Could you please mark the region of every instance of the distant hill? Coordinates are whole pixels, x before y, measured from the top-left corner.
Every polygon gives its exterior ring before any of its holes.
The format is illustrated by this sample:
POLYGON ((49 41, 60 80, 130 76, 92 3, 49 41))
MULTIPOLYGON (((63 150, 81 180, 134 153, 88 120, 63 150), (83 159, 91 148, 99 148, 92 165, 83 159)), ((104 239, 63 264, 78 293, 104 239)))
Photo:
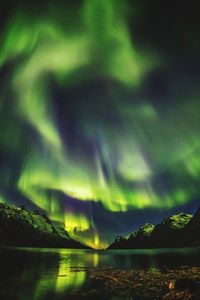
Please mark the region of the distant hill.
POLYGON ((53 247, 76 248, 89 248, 77 241, 73 240, 65 230, 61 227, 57 227, 52 224, 48 217, 44 215, 40 215, 38 211, 30 211, 23 207, 18 207, 11 205, 0 203, 0 245, 15 246, 43 247, 53 247))
POLYGON ((128 237, 118 236, 112 244, 107 249, 128 249, 151 248, 178 247, 200 246, 200 207, 194 215, 184 213, 180 213, 169 217, 164 219, 160 224, 155 225, 149 224, 145 224, 135 231, 131 233, 128 237))

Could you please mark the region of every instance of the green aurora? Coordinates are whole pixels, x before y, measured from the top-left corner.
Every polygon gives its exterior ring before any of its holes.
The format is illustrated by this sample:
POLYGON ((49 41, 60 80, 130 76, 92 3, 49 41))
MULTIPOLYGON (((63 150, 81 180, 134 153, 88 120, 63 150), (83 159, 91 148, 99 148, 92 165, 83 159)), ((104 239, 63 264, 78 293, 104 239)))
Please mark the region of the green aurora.
MULTIPOLYGON (((198 92, 194 91, 192 95, 186 93, 176 86, 176 74, 168 80, 173 100, 166 101, 162 109, 157 102, 141 92, 147 77, 157 70, 166 68, 166 57, 161 53, 152 47, 146 47, 135 41, 130 29, 129 2, 117 0, 85 0, 76 5, 49 6, 48 9, 35 15, 19 6, 7 21, 1 36, 0 69, 10 66, 9 73, 1 85, 0 104, 0 145, 4 152, 9 152, 21 162, 16 176, 15 164, 9 161, 2 172, 5 177, 0 187, 1 201, 8 201, 4 189, 12 183, 19 193, 28 201, 47 213, 52 220, 64 224, 71 235, 97 248, 107 245, 108 241, 98 229, 90 210, 67 204, 67 196, 82 203, 92 202, 99 203, 113 215, 117 212, 125 213, 130 210, 139 211, 147 209, 166 210, 186 204, 199 196, 200 160, 200 124, 199 119, 200 109, 198 92), (60 94, 51 90, 55 87, 62 92, 62 110, 66 110, 62 118, 67 125, 60 126, 57 110, 60 94), (92 89, 98 81, 106 83, 106 88, 100 88, 89 95, 84 92, 84 85, 92 89), (78 94, 69 101, 67 92, 77 90, 78 94), (68 137, 74 134, 72 121, 74 116, 76 124, 74 142, 68 137)), ((138 18, 133 6, 131 19, 138 18)))

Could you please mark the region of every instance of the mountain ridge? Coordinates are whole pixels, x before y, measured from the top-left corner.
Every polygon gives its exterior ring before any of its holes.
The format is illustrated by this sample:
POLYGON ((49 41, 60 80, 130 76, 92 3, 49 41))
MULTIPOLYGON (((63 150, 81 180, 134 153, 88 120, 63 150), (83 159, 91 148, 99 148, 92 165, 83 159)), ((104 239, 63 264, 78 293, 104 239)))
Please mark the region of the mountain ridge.
POLYGON ((117 236, 116 240, 106 249, 123 249, 156 248, 164 248, 168 247, 170 248, 177 247, 181 247, 200 246, 200 207, 194 215, 189 214, 182 212, 178 214, 173 215, 163 219, 160 223, 155 225, 146 223, 137 230, 133 231, 128 237, 121 236, 117 236))
POLYGON ((49 219, 46 215, 42 215, 37 211, 31 211, 27 210, 24 206, 20 207, 13 205, 2 203, 0 203, 0 246, 17 246, 40 247, 53 247, 76 248, 89 248, 89 247, 71 238, 67 231, 64 230, 64 228, 53 225, 49 219))

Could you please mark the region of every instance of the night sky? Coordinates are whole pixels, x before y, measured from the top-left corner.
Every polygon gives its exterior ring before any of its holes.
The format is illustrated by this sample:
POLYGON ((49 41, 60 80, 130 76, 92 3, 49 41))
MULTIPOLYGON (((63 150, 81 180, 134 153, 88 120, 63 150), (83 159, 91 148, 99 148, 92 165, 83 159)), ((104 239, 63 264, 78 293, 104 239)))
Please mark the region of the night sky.
POLYGON ((72 236, 97 248, 106 246, 119 234, 126 235, 144 223, 157 223, 164 217, 180 211, 193 212, 198 208, 200 195, 200 31, 199 11, 192 2, 185 4, 181 1, 129 0, 83 0, 67 1, 20 1, 3 3, 1 8, 0 63, 0 201, 24 206, 46 213, 52 221, 64 225, 72 236))

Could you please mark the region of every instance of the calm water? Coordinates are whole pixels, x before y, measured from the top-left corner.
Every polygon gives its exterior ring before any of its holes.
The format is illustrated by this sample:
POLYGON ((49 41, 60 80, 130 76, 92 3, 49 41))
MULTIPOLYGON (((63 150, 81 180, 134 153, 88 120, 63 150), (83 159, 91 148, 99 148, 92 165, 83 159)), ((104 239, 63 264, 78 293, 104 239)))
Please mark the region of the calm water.
POLYGON ((142 250, 118 250, 102 251, 63 249, 26 249, 22 248, 14 249, 0 249, 0 299, 5 300, 9 299, 18 300, 60 300, 69 299, 71 291, 75 289, 80 289, 87 288, 89 282, 87 270, 89 268, 105 267, 124 268, 131 269, 135 268, 140 269, 162 268, 166 266, 170 267, 190 265, 191 266, 200 266, 200 249, 176 249, 142 250))

